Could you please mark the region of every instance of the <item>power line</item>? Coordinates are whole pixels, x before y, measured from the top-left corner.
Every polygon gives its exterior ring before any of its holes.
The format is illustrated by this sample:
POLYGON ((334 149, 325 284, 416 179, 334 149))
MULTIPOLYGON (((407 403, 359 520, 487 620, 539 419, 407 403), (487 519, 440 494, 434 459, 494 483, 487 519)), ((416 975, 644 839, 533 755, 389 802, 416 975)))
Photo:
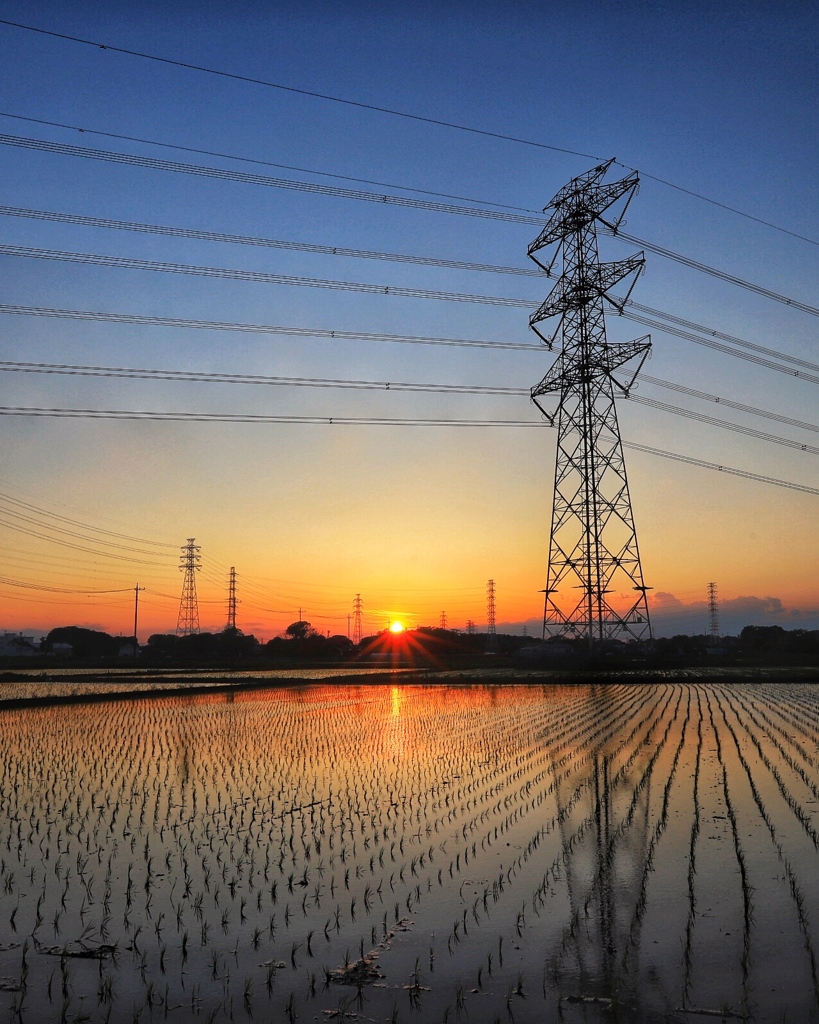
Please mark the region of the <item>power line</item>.
MULTIPOLYGON (((632 310, 658 317, 677 327, 681 327, 707 335, 709 339, 714 338, 720 339, 738 347, 754 352, 773 357, 779 360, 814 371, 819 372, 819 364, 814 363, 750 342, 746 340, 682 318, 666 312, 630 300, 625 304, 632 310)), ((660 325, 659 329, 669 333, 677 333, 667 326, 660 325)), ((632 319, 636 319, 633 314, 622 313, 632 319)), ((680 338, 688 335, 679 334, 680 338)))
POLYGON ((262 175, 207 166, 58 143, 7 134, 0 134, 0 144, 21 148, 149 169, 161 170, 241 183, 357 200, 421 210, 487 219, 510 223, 542 226, 542 218, 405 197, 262 175))
MULTIPOLYGON (((20 500, 6 494, 0 493, 0 503, 4 502, 18 507, 39 516, 51 519, 77 527, 85 531, 100 534, 120 540, 132 541, 137 544, 144 544, 166 548, 176 548, 177 546, 162 542, 154 541, 96 527, 47 510, 31 503, 20 500)), ((110 543, 105 541, 101 543, 110 543)))
POLYGON ((433 257, 353 249, 342 247, 208 231, 55 212, 0 206, 0 215, 75 225, 126 231, 223 243, 246 245, 317 254, 388 261, 461 270, 496 273, 541 278, 543 272, 528 268, 486 264, 433 257))
POLYGON ((272 325, 263 325, 235 322, 212 321, 150 316, 136 314, 101 312, 25 306, 0 303, 0 313, 139 325, 251 333, 334 340, 339 341, 359 341, 493 349, 508 351, 543 351, 543 345, 421 336, 395 335, 382 333, 272 325))
MULTIPOLYGON (((537 300, 445 291, 277 274, 267 272, 174 263, 105 255, 0 244, 0 255, 57 261, 122 269, 175 274, 286 286, 305 287, 397 297, 473 303, 495 306, 530 309, 538 305, 537 300)), ((636 322, 663 330, 722 351, 728 351, 724 346, 694 338, 692 335, 642 317, 633 311, 642 309, 669 320, 680 322, 678 318, 626 300, 626 308, 618 309, 618 314, 636 322)), ((715 336, 719 333, 699 326, 698 329, 715 336)), ((744 343, 746 347, 765 351, 762 347, 744 343)), ((810 311, 814 307, 803 306, 803 311, 810 311)), ((751 360, 763 365, 768 365, 762 360, 751 360)))
POLYGON ((90 542, 136 554, 142 554, 156 556, 158 552, 150 551, 96 537, 89 538, 83 533, 52 524, 48 522, 44 523, 39 518, 7 508, 0 508, 0 514, 15 520, 33 525, 39 529, 45 529, 86 542, 90 542))
POLYGON ((748 342, 740 343, 747 349, 753 351, 743 351, 707 337, 703 337, 650 317, 643 316, 627 308, 619 314, 625 318, 640 325, 655 329, 722 353, 799 379, 812 384, 819 384, 819 375, 790 367, 774 361, 776 359, 794 363, 801 363, 802 361, 773 350, 768 350, 748 342), (773 359, 766 358, 754 354, 754 351, 768 351, 773 359))
POLYGON ((736 476, 819 496, 819 489, 789 481, 785 481, 707 461, 660 450, 640 443, 623 441, 624 445, 634 450, 664 458, 736 476))
POLYGON ((639 246, 660 256, 723 281, 753 292, 761 296, 784 304, 801 311, 815 316, 819 315, 819 308, 788 297, 703 263, 664 247, 618 230, 604 229, 604 233, 639 246))
MULTIPOLYGON (((361 426, 391 426, 493 428, 505 427, 543 429, 551 426, 547 421, 446 419, 407 417, 335 417, 302 415, 163 412, 140 410, 104 410, 26 407, 0 407, 0 416, 12 416, 91 419, 235 423, 240 424, 279 424, 361 426)), ((819 495, 819 488, 781 480, 673 453, 666 452, 633 442, 623 442, 624 446, 674 460, 804 492, 819 495)))
MULTIPOLYGON (((253 333, 345 341, 359 341, 478 348, 511 351, 543 351, 542 345, 422 336, 410 336, 368 332, 344 331, 322 328, 308 328, 148 316, 136 314, 61 309, 0 303, 0 313, 139 325, 253 333)), ((810 383, 819 383, 819 366, 778 351, 696 324, 631 301, 620 315, 633 321, 743 360, 796 377, 810 383), (770 360, 758 358, 713 340, 715 338, 727 339, 734 345, 756 352, 766 353, 774 359, 817 370, 816 374, 795 371, 770 360), (654 319, 646 319, 630 309, 647 311, 658 317, 667 318, 673 324, 688 323, 693 330, 698 330, 709 336, 702 337, 654 319)))
POLYGON ((487 130, 367 103, 246 76, 133 50, 92 41, 78 37, 37 28, 0 18, 0 24, 105 50, 216 76, 366 110, 403 118, 478 135, 521 144, 547 150, 597 160, 601 159, 586 153, 511 136, 487 130))
POLYGON ((84 594, 88 596, 92 596, 133 592, 133 588, 128 588, 109 590, 93 590, 77 589, 59 588, 34 584, 15 580, 4 577, 0 577, 0 584, 25 589, 55 593, 72 594, 84 594))
MULTIPOLYGON (((0 361, 0 372, 24 372, 63 375, 74 375, 110 378, 140 379, 197 383, 329 388, 361 390, 382 390, 400 392, 422 392, 456 394, 474 394, 518 396, 528 395, 528 390, 517 387, 402 382, 342 379, 274 376, 115 367, 99 367, 65 364, 46 364, 0 361)), ((532 350, 539 351, 534 345, 532 350)))
MULTIPOLYGON (((336 96, 234 73, 121 47, 113 46, 0 18, 0 24, 39 34, 163 64, 321 100, 485 137, 593 160, 599 164, 604 158, 580 151, 454 122, 336 96)), ((752 221, 811 244, 819 245, 817 241, 656 176, 641 171, 643 177, 752 221)), ((613 161, 628 170, 635 170, 617 161, 613 161)))
POLYGON ((141 259, 35 248, 1 244, 0 255, 145 271, 244 281, 258 283, 302 287, 312 287, 332 290, 399 297, 476 303, 521 308, 530 308, 537 304, 533 300, 468 294, 397 286, 351 282, 228 268, 220 268, 145 260, 141 259))
POLYGON ((733 401, 720 396, 716 396, 672 382, 665 381, 643 373, 642 381, 699 399, 717 404, 756 416, 779 422, 802 429, 819 433, 819 426, 787 416, 733 401))
MULTIPOLYGON (((629 401, 685 418, 717 427, 758 439, 788 447, 819 456, 819 447, 779 436, 727 421, 702 413, 686 409, 641 396, 630 394, 626 396, 629 401)), ((819 427, 813 427, 814 430, 819 430, 819 427)))
MULTIPOLYGON (((87 366, 71 364, 47 364, 0 361, 0 372, 24 372, 61 375, 74 375, 121 379, 138 379, 193 383, 388 391, 396 392, 456 394, 513 397, 529 395, 528 389, 493 385, 464 385, 409 382, 273 376, 116 367, 87 366)), ((630 401, 680 416, 815 454, 819 454, 818 448, 679 407, 637 395, 632 391, 628 396, 630 401)), ((748 414, 781 422, 819 433, 819 426, 691 389, 681 385, 646 376, 644 381, 681 393, 736 409, 748 414)))
POLYGON ((168 143, 122 134, 97 130, 64 123, 18 115, 0 111, 0 116, 11 119, 93 135, 200 155, 217 157, 233 161, 294 171, 311 175, 395 189, 425 195, 479 204, 503 209, 535 214, 540 211, 513 205, 419 188, 319 170, 205 149, 168 143))
POLYGON ((103 551, 51 536, 7 521, 0 518, 0 524, 3 528, 65 547, 94 555, 99 558, 103 557, 133 564, 145 565, 166 568, 166 563, 136 558, 111 552, 103 551))
MULTIPOLYGON (((332 196, 401 206, 441 213, 478 217, 512 223, 542 226, 542 218, 493 211, 346 189, 285 179, 267 177, 203 166, 136 156, 111 151, 92 149, 10 135, 0 134, 0 144, 15 146, 73 156, 234 181, 332 196)), ((665 257, 724 281, 812 315, 819 316, 818 308, 772 291, 663 247, 626 234, 610 231, 611 236, 619 236, 665 257)))

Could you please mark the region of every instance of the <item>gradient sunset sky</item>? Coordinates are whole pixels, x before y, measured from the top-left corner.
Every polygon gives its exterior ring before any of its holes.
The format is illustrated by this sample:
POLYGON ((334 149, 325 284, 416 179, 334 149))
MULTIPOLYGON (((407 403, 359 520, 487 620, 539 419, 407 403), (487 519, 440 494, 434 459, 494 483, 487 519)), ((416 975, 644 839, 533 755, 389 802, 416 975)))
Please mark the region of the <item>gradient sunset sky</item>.
MULTIPOLYGON (((191 536, 201 545, 200 616, 203 630, 225 626, 229 567, 237 567, 240 628, 268 640, 301 614, 320 630, 345 633, 355 594, 363 596, 367 632, 398 618, 409 624, 486 624, 485 583, 495 579, 499 631, 541 630, 556 434, 546 427, 345 426, 343 417, 541 421, 527 397, 184 382, 25 372, 6 364, 32 363, 324 379, 531 388, 555 360, 528 328, 529 308, 384 295, 391 286, 543 301, 552 284, 546 279, 107 229, 11 214, 11 208, 526 269, 535 226, 87 159, 20 146, 23 138, 445 203, 538 212, 569 179, 611 156, 643 176, 625 231, 814 307, 819 256, 817 10, 801 3, 178 3, 8 3, 0 6, 4 21, 104 44, 107 49, 0 23, 0 132, 3 190, 3 245, 379 285, 377 294, 158 272, 0 253, 0 407, 321 416, 325 424, 143 421, 0 416, 0 628, 40 635, 55 625, 74 624, 131 634, 134 584, 141 584, 139 637, 175 630, 180 590, 179 547, 191 536), (33 315, 34 308, 303 328, 303 335, 249 333, 33 315), (115 52, 112 46, 543 144, 533 146, 115 52), (311 330, 454 339, 532 346, 516 350, 316 337, 311 330)), ((656 634, 707 631, 706 584, 718 582, 724 633, 752 623, 819 629, 819 496, 626 450, 634 513, 656 634)), ((792 441, 781 445, 626 401, 618 403, 623 440, 817 490, 817 431, 727 408, 725 400, 817 425, 817 385, 801 375, 766 368, 652 329, 653 353, 643 374, 723 399, 720 405, 643 382, 635 393, 792 441)), ((819 363, 816 317, 648 252, 635 301, 803 361, 819 363)), ((609 340, 631 341, 647 329, 612 316, 609 340)), ((621 259, 638 247, 601 237, 601 257, 621 259)))

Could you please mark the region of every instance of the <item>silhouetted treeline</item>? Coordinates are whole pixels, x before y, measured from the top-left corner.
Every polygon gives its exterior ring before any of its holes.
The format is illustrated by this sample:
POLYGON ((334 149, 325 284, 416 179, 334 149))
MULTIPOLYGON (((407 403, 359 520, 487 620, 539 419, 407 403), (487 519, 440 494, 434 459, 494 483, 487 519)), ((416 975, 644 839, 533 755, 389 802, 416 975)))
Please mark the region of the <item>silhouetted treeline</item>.
MULTIPOLYGON (((527 636, 504 634, 468 634, 432 627, 422 627, 395 635, 386 630, 365 638, 356 646, 344 635, 326 636, 314 629, 308 621, 300 620, 289 625, 283 634, 264 643, 238 629, 186 635, 154 634, 137 652, 133 637, 112 636, 104 632, 76 626, 56 627, 45 636, 34 658, 58 666, 103 667, 134 663, 153 668, 274 668, 278 667, 358 665, 365 668, 386 665, 437 668, 496 667, 510 666, 539 668, 602 665, 610 667, 637 665, 643 668, 666 668, 716 664, 748 666, 819 665, 819 630, 785 629, 780 626, 746 626, 737 637, 723 637, 716 641, 706 634, 677 636, 638 643, 606 642, 590 654, 587 641, 561 638, 544 642, 527 636)), ((18 664, 16 659, 6 658, 3 663, 10 666, 18 664)))

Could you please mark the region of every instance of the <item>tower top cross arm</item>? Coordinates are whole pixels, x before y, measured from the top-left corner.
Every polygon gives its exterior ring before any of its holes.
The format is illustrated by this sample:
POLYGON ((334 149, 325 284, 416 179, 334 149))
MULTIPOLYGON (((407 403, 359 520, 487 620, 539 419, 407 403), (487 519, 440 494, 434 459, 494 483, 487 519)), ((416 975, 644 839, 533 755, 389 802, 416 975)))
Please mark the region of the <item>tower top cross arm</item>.
POLYGON ((587 227, 596 219, 602 219, 602 214, 626 195, 626 203, 613 222, 603 221, 612 231, 616 231, 622 221, 626 209, 637 189, 639 182, 638 172, 634 171, 617 181, 603 184, 601 179, 613 161, 613 159, 574 179, 560 190, 543 210, 544 214, 553 211, 540 235, 529 246, 527 254, 531 257, 539 250, 587 227))

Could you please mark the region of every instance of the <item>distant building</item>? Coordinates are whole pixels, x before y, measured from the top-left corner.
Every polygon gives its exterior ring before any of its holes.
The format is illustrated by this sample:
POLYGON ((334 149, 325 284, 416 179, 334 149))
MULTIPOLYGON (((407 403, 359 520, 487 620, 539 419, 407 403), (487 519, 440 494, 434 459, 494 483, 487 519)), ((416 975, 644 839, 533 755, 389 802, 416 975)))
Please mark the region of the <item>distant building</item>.
POLYGON ((9 658, 23 658, 34 657, 38 652, 39 645, 34 637, 26 636, 21 633, 4 632, 0 637, 0 657, 9 658))

